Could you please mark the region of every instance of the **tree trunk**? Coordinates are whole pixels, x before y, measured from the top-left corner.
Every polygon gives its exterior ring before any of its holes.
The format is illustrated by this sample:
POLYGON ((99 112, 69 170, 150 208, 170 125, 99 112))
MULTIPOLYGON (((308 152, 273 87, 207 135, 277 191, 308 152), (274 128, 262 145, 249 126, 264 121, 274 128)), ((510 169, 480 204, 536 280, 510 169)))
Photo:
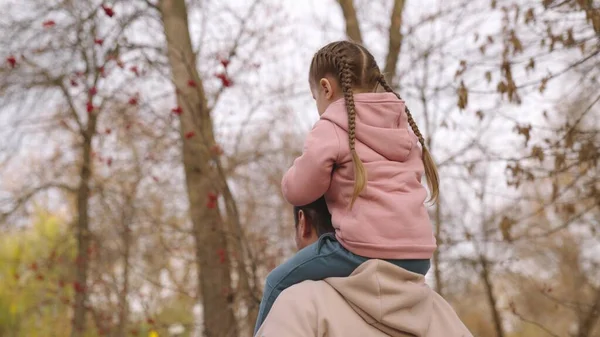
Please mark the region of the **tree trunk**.
POLYGON ((440 296, 444 297, 443 284, 440 265, 441 265, 440 256, 440 250, 442 245, 441 234, 441 224, 442 220, 441 213, 441 206, 439 200, 435 207, 435 236, 438 247, 434 252, 433 257, 434 270, 435 284, 435 290, 440 296))
POLYGON ((80 174, 80 181, 77 193, 77 208, 78 214, 76 224, 77 251, 76 266, 76 273, 74 287, 75 291, 74 306, 74 314, 72 323, 71 336, 76 337, 83 336, 85 328, 87 293, 87 283, 89 264, 89 249, 91 240, 89 226, 89 201, 90 191, 89 184, 91 176, 91 167, 92 163, 91 159, 92 137, 95 131, 96 118, 91 115, 87 130, 83 132, 82 159, 80 174))
POLYGON ((501 315, 497 307, 497 301, 494 292, 492 282, 490 278, 490 274, 488 262, 486 258, 481 254, 479 255, 482 270, 481 275, 484 282, 484 285, 489 304, 492 314, 494 325, 496 332, 496 337, 505 337, 505 333, 503 327, 501 315))
POLYGON ((227 250, 222 218, 214 199, 219 190, 218 177, 209 148, 215 143, 212 123, 201 78, 198 73, 190 38, 186 5, 184 0, 160 0, 158 5, 167 42, 169 63, 171 68, 173 82, 177 90, 177 103, 183 110, 180 120, 180 132, 183 144, 183 162, 186 179, 186 185, 190 206, 190 215, 193 226, 198 274, 198 296, 202 298, 203 308, 205 337, 225 337, 237 335, 237 325, 232 307, 233 297, 231 289, 230 263, 227 257, 227 250))
POLYGON ((596 325, 600 319, 600 287, 596 291, 594 302, 590 307, 585 316, 580 319, 580 323, 578 329, 577 337, 591 337, 596 325))
POLYGON ((237 261, 238 284, 237 295, 241 297, 247 310, 244 329, 248 331, 249 335, 252 335, 257 318, 261 298, 256 289, 259 284, 257 276, 256 270, 253 266, 254 257, 251 250, 243 240, 244 233, 240 219, 239 211, 234 198, 226 182, 226 176, 219 161, 217 159, 217 167, 221 182, 223 183, 221 187, 223 194, 227 216, 229 237, 233 239, 232 245, 232 250, 237 261), (246 261, 250 261, 251 272, 249 274, 246 261))
POLYGON ((403 37, 401 32, 403 11, 405 6, 405 0, 395 0, 390 20, 388 52, 384 69, 384 73, 386 80, 391 86, 396 75, 396 70, 402 43, 403 37))
POLYGON ((337 0, 342 10, 343 16, 345 21, 346 29, 346 34, 349 39, 355 42, 362 44, 362 36, 356 11, 352 0, 337 0))
POLYGON ((130 266, 129 263, 131 248, 131 233, 130 222, 132 217, 127 214, 132 212, 133 202, 129 201, 128 204, 129 209, 126 210, 126 214, 124 214, 124 223, 122 236, 123 244, 123 267, 122 284, 119 298, 118 311, 119 309, 117 332, 116 336, 121 337, 127 337, 127 323, 129 315, 129 310, 127 297, 129 292, 129 270, 130 266))

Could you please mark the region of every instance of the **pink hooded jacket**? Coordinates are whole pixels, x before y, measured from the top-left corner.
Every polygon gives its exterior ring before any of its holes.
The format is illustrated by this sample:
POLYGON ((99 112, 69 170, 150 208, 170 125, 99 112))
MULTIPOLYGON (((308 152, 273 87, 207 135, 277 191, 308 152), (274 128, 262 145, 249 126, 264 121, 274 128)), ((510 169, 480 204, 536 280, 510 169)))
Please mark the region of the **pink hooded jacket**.
POLYGON ((408 125, 404 102, 400 100, 392 93, 362 93, 354 95, 356 111, 356 150, 367 172, 367 185, 354 204, 352 210, 348 209, 354 186, 354 173, 348 138, 348 120, 344 99, 337 100, 328 107, 307 137, 302 154, 284 176, 282 182, 282 193, 289 203, 298 206, 306 205, 324 195, 330 212, 338 241, 348 250, 363 257, 386 259, 430 259, 436 248, 432 227, 424 202, 428 193, 420 181, 424 171, 421 149, 418 140, 408 125))
POLYGON ((412 273, 382 260, 372 259, 362 264, 349 277, 339 278, 329 278, 322 281, 304 281, 283 291, 275 301, 271 310, 255 337, 344 337, 357 336, 382 337, 386 336, 403 337, 473 337, 452 308, 444 299, 425 284, 424 276, 412 273))

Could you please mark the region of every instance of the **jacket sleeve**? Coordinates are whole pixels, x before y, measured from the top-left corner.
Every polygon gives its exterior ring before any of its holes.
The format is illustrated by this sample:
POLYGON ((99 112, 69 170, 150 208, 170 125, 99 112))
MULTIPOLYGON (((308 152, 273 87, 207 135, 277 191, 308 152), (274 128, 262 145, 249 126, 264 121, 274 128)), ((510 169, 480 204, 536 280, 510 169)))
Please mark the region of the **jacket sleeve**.
POLYGON ((333 167, 338 158, 340 146, 338 135, 334 125, 329 121, 320 119, 315 125, 307 137, 304 146, 302 155, 295 160, 292 167, 285 174, 282 181, 282 192, 285 199, 291 204, 297 206, 304 206, 320 198, 329 189, 333 167))
POLYGON ((308 300, 311 295, 306 293, 307 288, 300 285, 296 285, 286 289, 278 296, 262 325, 256 333, 255 337, 318 337, 317 311, 312 301, 308 300))

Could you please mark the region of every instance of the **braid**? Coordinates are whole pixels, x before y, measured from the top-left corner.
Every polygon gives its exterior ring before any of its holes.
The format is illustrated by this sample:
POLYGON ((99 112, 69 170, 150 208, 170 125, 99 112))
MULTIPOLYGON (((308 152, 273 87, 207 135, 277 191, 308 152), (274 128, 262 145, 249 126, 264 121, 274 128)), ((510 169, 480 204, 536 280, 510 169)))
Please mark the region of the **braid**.
POLYGON ((329 51, 325 51, 321 54, 330 61, 337 70, 339 80, 344 96, 345 105, 347 110, 348 118, 348 124, 349 146, 354 168, 354 189, 351 201, 348 207, 351 209, 359 195, 366 188, 367 177, 365 168, 356 151, 356 110, 352 87, 354 75, 346 57, 337 55, 329 51))
POLYGON ((341 85, 344 96, 345 102, 347 107, 348 117, 348 123, 349 127, 348 131, 349 135, 349 142, 350 150, 353 151, 355 150, 355 143, 356 111, 352 89, 352 75, 350 71, 349 67, 346 61, 342 59, 341 66, 341 85))
MULTIPOLYGON (((424 137, 422 135, 411 114, 409 109, 405 105, 405 110, 409 125, 417 137, 423 149, 423 153, 422 157, 424 164, 425 172, 428 185, 431 193, 430 200, 436 203, 439 197, 439 177, 435 163, 425 143, 424 137)), ((380 85, 388 92, 395 94, 400 100, 402 100, 401 96, 393 90, 393 89, 387 82, 383 74, 381 74, 378 80, 380 85)))

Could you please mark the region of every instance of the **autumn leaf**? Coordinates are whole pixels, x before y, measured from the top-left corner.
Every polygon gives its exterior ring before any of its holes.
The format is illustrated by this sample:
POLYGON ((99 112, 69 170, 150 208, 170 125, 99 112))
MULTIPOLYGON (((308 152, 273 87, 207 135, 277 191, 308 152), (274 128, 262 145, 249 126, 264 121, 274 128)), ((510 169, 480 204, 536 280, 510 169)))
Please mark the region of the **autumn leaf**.
POLYGON ((526 67, 526 69, 527 71, 532 70, 534 70, 535 66, 535 60, 532 58, 530 58, 529 62, 526 67))
POLYGON ((582 163, 584 163, 589 161, 593 161, 597 159, 599 154, 598 155, 598 150, 592 141, 588 141, 581 145, 581 146, 578 153, 578 160, 582 163))
POLYGON ((544 153, 543 149, 539 146, 538 147, 537 145, 533 147, 531 152, 531 156, 538 159, 541 162, 543 162, 545 156, 544 153))
POLYGON ((466 60, 461 60, 459 64, 459 68, 455 73, 455 79, 456 79, 462 75, 466 70, 467 69, 467 65, 466 60))
POLYGON ((576 208, 574 204, 572 203, 566 203, 563 207, 563 211, 569 215, 572 215, 576 213, 576 208))
POLYGON ((572 47, 576 45, 576 42, 573 35, 573 28, 569 28, 566 33, 567 35, 566 39, 564 39, 563 44, 567 47, 572 47))
POLYGON ((496 91, 502 94, 506 93, 508 89, 506 83, 504 81, 500 81, 497 85, 496 91))
POLYGON ((478 110, 477 112, 476 110, 476 115, 479 119, 480 121, 483 120, 484 116, 484 114, 482 110, 478 110))
POLYGON ((507 242, 511 242, 512 240, 511 235, 511 231, 512 227, 517 223, 512 218, 505 216, 504 215, 499 225, 502 234, 503 240, 507 242))
POLYGON ((547 77, 546 77, 542 79, 540 83, 539 90, 540 93, 544 93, 544 92, 546 89, 549 78, 547 77))
POLYGON ((526 147, 530 139, 531 135, 530 133, 532 129, 532 126, 530 125, 526 125, 522 126, 517 124, 514 129, 517 133, 517 134, 522 135, 525 137, 525 145, 526 147))
POLYGON ((468 103, 468 91, 464 83, 464 81, 461 81, 459 89, 457 90, 458 98, 458 102, 457 104, 460 109, 465 109, 468 103))
POLYGON ((525 18, 525 24, 529 24, 530 22, 534 22, 535 20, 534 10, 533 8, 529 8, 526 12, 525 15, 524 20, 525 18))

